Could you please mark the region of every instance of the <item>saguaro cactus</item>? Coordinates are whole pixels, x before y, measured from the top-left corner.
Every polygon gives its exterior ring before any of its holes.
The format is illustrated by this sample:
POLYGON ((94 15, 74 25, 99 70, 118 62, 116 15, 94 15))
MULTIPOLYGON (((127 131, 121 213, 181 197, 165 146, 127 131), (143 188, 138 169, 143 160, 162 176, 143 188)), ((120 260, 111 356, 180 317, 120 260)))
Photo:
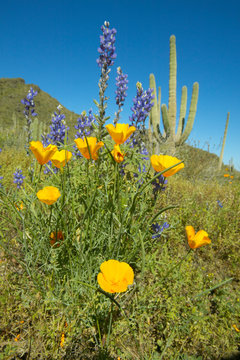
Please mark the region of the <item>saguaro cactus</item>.
POLYGON ((223 156, 224 150, 226 139, 228 126, 230 113, 229 111, 227 114, 227 117, 226 121, 224 134, 222 146, 220 155, 219 159, 218 170, 220 171, 222 166, 223 156))
POLYGON ((168 108, 164 103, 161 107, 161 88, 158 89, 158 96, 157 98, 156 84, 154 75, 150 73, 150 88, 154 88, 154 105, 150 113, 149 122, 149 140, 154 138, 155 142, 160 143, 166 142, 167 140, 177 146, 183 144, 189 136, 193 126, 197 108, 199 85, 196 81, 193 85, 192 95, 188 119, 185 126, 185 122, 187 103, 187 87, 183 85, 181 99, 180 114, 177 132, 176 131, 176 98, 177 76, 176 46, 176 40, 174 34, 170 38, 170 50, 169 73, 169 95, 168 108), (160 122, 161 118, 160 109, 161 109, 164 131, 161 135, 160 126, 160 122))

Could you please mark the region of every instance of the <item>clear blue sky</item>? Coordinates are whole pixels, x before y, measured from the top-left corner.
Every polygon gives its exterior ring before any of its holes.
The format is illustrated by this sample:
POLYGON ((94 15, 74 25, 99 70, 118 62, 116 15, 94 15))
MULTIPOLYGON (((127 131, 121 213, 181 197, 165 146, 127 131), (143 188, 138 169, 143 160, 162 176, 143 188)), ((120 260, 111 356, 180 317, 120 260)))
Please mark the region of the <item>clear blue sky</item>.
POLYGON ((207 149, 205 142, 210 142, 210 151, 220 154, 220 141, 223 136, 227 112, 231 112, 223 162, 227 162, 233 156, 235 167, 240 168, 240 0, 181 0, 164 1, 160 0, 94 0, 90 1, 72 0, 10 0, 1 2, 0 23, 0 46, 1 54, 0 61, 1 77, 23 77, 27 83, 33 83, 38 85, 70 110, 80 113, 91 108, 96 111, 93 99, 98 99, 98 82, 100 71, 96 61, 99 42, 100 28, 105 20, 110 21, 110 27, 116 27, 116 46, 117 58, 111 72, 107 94, 110 98, 107 114, 112 118, 116 109, 114 101, 115 80, 117 67, 121 66, 124 73, 128 74, 129 84, 128 95, 120 122, 128 121, 133 98, 136 92, 135 82, 141 81, 145 90, 149 85, 149 74, 154 72, 158 85, 162 87, 162 103, 168 103, 169 49, 169 39, 172 34, 176 35, 177 55, 177 76, 178 112, 180 107, 181 86, 188 86, 188 109, 194 81, 199 81, 199 98, 196 119, 190 140, 207 149))

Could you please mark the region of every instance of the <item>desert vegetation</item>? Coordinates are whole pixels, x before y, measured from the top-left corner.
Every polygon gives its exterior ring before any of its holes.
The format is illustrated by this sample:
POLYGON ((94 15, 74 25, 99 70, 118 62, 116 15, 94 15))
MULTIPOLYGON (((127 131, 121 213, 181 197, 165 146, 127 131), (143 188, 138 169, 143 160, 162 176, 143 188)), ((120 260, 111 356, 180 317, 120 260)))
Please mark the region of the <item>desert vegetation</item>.
MULTIPOLYGON (((121 119, 121 112, 127 93, 127 76, 118 66, 116 81, 116 113, 109 119, 106 113, 107 105, 106 91, 115 59, 115 29, 106 21, 101 29, 98 65, 100 70, 99 99, 95 100, 96 110, 84 111, 69 121, 63 106, 54 104, 51 124, 41 122, 37 100, 39 90, 30 86, 19 105, 24 114, 25 128, 20 129, 14 116, 16 126, 10 129, 2 127, 0 142, 0 275, 0 359, 64 359, 68 360, 81 359, 238 359, 240 352, 240 270, 239 266, 240 236, 240 175, 232 166, 222 165, 220 169, 218 156, 186 144, 182 138, 179 144, 174 143, 174 131, 164 131, 171 139, 170 144, 156 134, 156 120, 150 120, 151 133, 145 126, 146 120, 160 114, 152 88, 145 90, 139 81, 136 86, 136 96, 133 100, 132 114, 128 123, 121 119)), ((165 121, 171 129, 171 117, 165 121)))

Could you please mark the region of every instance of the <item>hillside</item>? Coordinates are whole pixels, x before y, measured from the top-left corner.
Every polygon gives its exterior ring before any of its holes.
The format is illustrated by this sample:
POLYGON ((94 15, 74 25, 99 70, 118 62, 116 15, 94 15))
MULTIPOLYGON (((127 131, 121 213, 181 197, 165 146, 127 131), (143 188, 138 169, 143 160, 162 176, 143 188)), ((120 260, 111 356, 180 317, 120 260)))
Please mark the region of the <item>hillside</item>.
MULTIPOLYGON (((12 128, 12 126, 18 126, 21 130, 25 123, 25 119, 23 113, 24 107, 20 100, 27 96, 28 91, 31 87, 38 92, 38 95, 34 98, 36 111, 38 115, 38 120, 48 127, 51 122, 51 115, 56 109, 59 104, 58 100, 52 97, 46 92, 40 89, 38 85, 32 84, 26 84, 23 78, 0 78, 0 129, 3 131, 7 129, 12 128)), ((66 116, 67 125, 71 128, 76 124, 76 119, 80 116, 75 113, 70 111, 62 104, 63 108, 63 112, 66 116)))

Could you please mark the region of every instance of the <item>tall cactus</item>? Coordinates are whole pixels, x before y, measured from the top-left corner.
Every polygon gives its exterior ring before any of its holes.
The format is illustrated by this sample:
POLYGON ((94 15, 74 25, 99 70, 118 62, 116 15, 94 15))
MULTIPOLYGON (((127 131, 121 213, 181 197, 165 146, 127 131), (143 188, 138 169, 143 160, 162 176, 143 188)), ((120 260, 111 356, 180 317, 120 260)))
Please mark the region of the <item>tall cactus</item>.
POLYGON ((43 122, 39 121, 39 120, 36 116, 30 126, 32 133, 32 139, 35 141, 40 140, 41 142, 41 135, 43 132, 43 126, 44 126, 43 122))
POLYGON ((220 171, 222 166, 223 158, 224 149, 226 140, 227 133, 229 120, 230 113, 228 111, 227 116, 227 117, 226 121, 224 134, 222 146, 220 156, 219 158, 218 169, 220 171))
POLYGON ((186 123, 185 121, 187 104, 187 87, 183 85, 181 99, 180 114, 177 132, 176 131, 176 99, 177 77, 176 45, 176 40, 174 34, 170 38, 170 50, 169 73, 169 93, 168 108, 164 103, 161 107, 161 88, 158 89, 158 96, 157 98, 156 84, 154 75, 150 73, 150 88, 154 88, 154 105, 151 111, 149 119, 149 139, 153 139, 159 144, 168 141, 172 142, 176 146, 183 144, 187 139, 191 132, 194 123, 197 107, 199 89, 199 85, 196 81, 193 85, 192 95, 188 119, 186 123), (161 114, 163 123, 164 131, 161 135, 160 124, 161 114), (160 115, 160 108, 162 110, 160 115))

